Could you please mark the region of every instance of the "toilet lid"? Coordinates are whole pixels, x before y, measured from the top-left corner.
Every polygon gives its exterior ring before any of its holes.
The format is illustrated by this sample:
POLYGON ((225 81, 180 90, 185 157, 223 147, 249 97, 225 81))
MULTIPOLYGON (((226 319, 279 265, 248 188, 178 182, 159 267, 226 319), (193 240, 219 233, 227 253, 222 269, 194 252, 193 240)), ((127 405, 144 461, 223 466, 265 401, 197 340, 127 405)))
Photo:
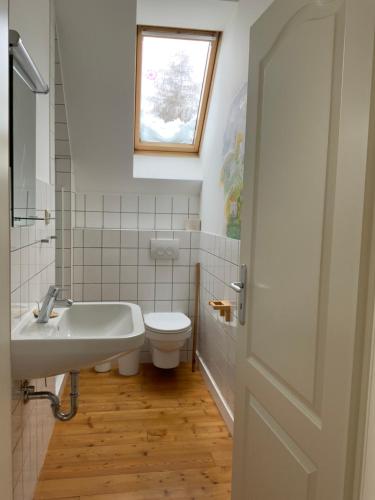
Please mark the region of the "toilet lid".
POLYGON ((191 321, 185 314, 176 312, 177 313, 148 313, 144 315, 144 322, 147 327, 152 330, 166 333, 171 332, 176 332, 183 331, 187 329, 191 326, 191 321))

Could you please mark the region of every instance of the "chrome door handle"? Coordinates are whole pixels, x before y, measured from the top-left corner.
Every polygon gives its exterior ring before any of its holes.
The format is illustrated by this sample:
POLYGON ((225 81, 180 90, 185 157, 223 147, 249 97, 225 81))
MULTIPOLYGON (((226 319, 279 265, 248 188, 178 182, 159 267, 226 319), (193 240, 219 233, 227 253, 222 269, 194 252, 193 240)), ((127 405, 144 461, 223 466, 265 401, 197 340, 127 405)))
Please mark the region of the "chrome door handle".
POLYGON ((239 309, 238 314, 239 322, 242 326, 245 324, 246 314, 246 290, 247 268, 243 263, 240 267, 240 281, 236 282, 230 282, 230 286, 235 292, 239 294, 239 309))
POLYGON ((241 293, 244 287, 244 283, 242 282, 233 282, 229 284, 231 285, 230 286, 235 292, 240 293, 241 293))

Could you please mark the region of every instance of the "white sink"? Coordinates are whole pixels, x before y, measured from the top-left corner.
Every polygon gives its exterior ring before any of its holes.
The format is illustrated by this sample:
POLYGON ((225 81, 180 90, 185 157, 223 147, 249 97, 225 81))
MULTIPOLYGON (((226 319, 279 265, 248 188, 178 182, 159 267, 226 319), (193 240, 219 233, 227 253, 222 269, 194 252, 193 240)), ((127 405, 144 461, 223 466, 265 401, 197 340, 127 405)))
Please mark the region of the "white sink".
POLYGON ((95 365, 113 359, 142 346, 145 332, 141 309, 136 304, 116 302, 100 303, 86 302, 88 303, 74 303, 70 308, 59 308, 55 309, 59 314, 58 318, 51 319, 45 324, 37 323, 31 312, 27 315, 12 333, 11 342, 13 379, 30 379, 47 377, 95 365))

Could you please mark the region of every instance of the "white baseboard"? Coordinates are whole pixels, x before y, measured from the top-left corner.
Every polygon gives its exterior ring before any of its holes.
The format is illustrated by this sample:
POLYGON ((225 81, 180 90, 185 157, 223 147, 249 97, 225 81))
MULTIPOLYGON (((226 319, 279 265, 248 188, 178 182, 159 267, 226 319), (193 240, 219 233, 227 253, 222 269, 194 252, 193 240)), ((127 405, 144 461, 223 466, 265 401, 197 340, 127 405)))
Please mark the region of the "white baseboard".
POLYGON ((196 354, 200 369, 202 373, 203 377, 214 400, 225 422, 230 433, 233 434, 234 418, 232 411, 228 405, 220 390, 210 372, 207 366, 202 359, 198 352, 196 354))

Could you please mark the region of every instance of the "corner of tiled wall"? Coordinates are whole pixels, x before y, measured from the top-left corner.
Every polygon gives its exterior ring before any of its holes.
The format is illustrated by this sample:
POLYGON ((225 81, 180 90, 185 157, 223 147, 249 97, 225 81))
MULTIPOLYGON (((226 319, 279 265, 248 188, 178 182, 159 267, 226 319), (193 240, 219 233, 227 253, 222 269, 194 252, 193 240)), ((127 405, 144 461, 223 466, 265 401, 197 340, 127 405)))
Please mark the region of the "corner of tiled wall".
POLYGON ((55 187, 56 201, 56 283, 62 290, 62 297, 68 298, 72 297, 72 277, 71 256, 72 250, 71 243, 72 239, 71 235, 72 227, 72 206, 74 202, 74 196, 72 190, 72 186, 74 181, 72 167, 68 126, 63 83, 63 78, 60 61, 58 36, 56 33, 55 44, 55 53, 56 55, 55 66, 55 168, 56 172, 55 177, 56 183, 55 187))

